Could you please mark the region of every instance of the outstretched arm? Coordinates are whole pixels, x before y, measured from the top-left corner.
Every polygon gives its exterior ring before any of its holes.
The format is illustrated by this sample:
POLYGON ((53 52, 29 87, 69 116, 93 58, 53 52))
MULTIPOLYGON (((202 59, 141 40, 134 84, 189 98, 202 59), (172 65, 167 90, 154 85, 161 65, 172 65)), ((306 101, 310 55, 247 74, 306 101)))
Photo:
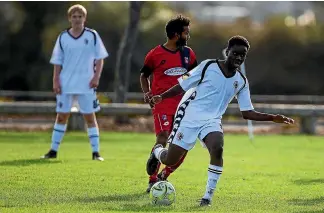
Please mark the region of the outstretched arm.
POLYGON ((257 121, 272 121, 278 123, 293 124, 294 122, 294 120, 290 118, 283 115, 277 115, 264 113, 258 112, 254 110, 250 110, 248 111, 242 111, 241 113, 244 119, 252 120, 257 121))
POLYGON ((239 94, 237 95, 237 99, 239 104, 241 113, 243 118, 248 120, 261 121, 272 121, 278 123, 293 124, 294 120, 283 115, 277 115, 259 112, 254 110, 253 106, 251 102, 249 87, 248 81, 246 79, 246 84, 239 94))
POLYGON ((185 92, 179 84, 178 84, 174 86, 169 89, 160 95, 153 96, 152 101, 155 104, 160 103, 163 99, 170 98, 183 93, 185 92))
POLYGON ((242 116, 244 119, 258 121, 273 121, 273 120, 275 116, 276 115, 264 113, 258 112, 254 110, 249 110, 247 111, 241 111, 242 116))

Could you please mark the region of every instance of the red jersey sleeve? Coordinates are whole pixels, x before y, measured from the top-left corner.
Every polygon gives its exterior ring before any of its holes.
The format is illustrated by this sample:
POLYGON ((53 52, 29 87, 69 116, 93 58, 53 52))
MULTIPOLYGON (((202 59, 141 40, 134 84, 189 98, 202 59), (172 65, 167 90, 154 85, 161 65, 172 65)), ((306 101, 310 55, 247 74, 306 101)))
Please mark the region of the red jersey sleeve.
POLYGON ((198 64, 195 53, 194 52, 190 47, 190 60, 189 71, 195 68, 198 64))
POLYGON ((143 73, 145 77, 149 78, 148 77, 152 74, 154 68, 153 55, 153 49, 149 51, 145 57, 144 62, 144 64, 142 68, 141 69, 141 73, 143 73))

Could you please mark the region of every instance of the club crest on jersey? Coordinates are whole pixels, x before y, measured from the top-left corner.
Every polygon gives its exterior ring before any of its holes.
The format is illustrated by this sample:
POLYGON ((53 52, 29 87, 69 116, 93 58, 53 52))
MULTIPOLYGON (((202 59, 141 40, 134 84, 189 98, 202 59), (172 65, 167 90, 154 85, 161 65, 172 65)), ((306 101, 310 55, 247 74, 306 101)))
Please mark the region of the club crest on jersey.
POLYGON ((182 140, 184 136, 183 133, 179 132, 177 135, 177 140, 182 140))
POLYGON ((164 72, 165 75, 172 76, 177 76, 182 75, 188 71, 184 68, 182 67, 173 67, 175 68, 171 68, 165 71, 164 72))
POLYGON ((87 40, 89 39, 85 39, 84 41, 86 45, 87 45, 89 41, 87 40))
POLYGON ((236 90, 238 87, 238 81, 235 81, 233 85, 236 90))

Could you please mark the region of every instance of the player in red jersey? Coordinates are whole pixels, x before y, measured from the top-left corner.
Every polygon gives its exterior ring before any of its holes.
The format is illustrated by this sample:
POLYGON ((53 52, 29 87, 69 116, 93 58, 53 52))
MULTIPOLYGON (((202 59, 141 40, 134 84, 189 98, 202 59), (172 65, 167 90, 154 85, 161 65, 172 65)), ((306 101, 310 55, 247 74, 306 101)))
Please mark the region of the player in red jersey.
MULTIPOLYGON (((177 78, 197 66, 197 62, 195 54, 190 48, 186 46, 189 38, 190 26, 190 20, 187 18, 180 15, 167 22, 166 26, 167 42, 154 48, 148 52, 145 58, 144 65, 141 70, 140 81, 144 96, 145 102, 149 103, 150 98, 154 95, 164 92, 178 83, 177 78), (152 78, 152 82, 150 86, 150 78, 152 78)), ((182 97, 182 94, 172 98, 163 100, 160 104, 154 106, 151 104, 153 114, 156 137, 156 144, 161 144, 165 147, 167 143, 168 136, 172 130, 173 124, 173 119, 178 105, 182 97)), ((149 184, 147 190, 149 192, 153 184, 160 180, 166 180, 169 175, 178 168, 185 158, 185 154, 182 159, 176 164, 170 167, 166 167, 158 174, 160 165, 157 166, 157 170, 151 175, 148 171, 149 179, 149 184)), ((153 154, 151 150, 150 159, 153 154)))

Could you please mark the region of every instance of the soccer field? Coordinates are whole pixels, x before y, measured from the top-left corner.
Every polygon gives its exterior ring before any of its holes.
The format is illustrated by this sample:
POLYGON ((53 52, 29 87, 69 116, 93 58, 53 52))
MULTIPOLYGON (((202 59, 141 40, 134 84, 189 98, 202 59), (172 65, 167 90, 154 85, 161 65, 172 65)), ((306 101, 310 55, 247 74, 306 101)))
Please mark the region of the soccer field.
POLYGON ((51 133, 10 133, 0 132, 0 213, 33 212, 37 213, 50 212, 64 212, 68 213, 77 212, 157 212, 255 212, 324 212, 324 141, 323 137, 305 136, 257 136, 253 145, 248 139, 246 135, 225 135, 224 171, 215 194, 212 207, 198 207, 198 202, 205 190, 209 160, 208 152, 197 143, 196 147, 189 153, 184 163, 169 179, 176 189, 177 195, 176 203, 168 207, 157 207, 150 204, 149 195, 144 193, 147 186, 147 177, 145 167, 148 154, 154 142, 154 134, 110 133, 101 133, 101 154, 105 158, 104 162, 92 161, 90 147, 86 133, 67 133, 61 145, 58 160, 41 160, 37 159, 49 149, 51 133))

